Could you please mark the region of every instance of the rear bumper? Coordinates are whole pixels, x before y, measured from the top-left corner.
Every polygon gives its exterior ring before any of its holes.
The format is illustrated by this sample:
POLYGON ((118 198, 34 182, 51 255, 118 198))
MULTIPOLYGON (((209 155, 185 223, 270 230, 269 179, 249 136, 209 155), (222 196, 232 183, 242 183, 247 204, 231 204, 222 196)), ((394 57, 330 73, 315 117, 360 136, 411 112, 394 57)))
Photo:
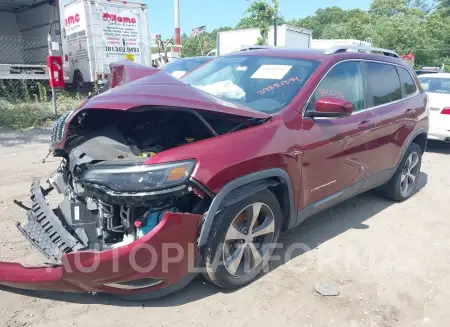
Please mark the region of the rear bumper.
MULTIPOLYGON (((145 236, 130 244, 117 248, 100 252, 88 251, 82 251, 66 253, 62 252, 60 257, 53 255, 49 259, 60 259, 59 263, 55 263, 42 267, 26 267, 18 263, 0 262, 0 284, 11 287, 33 290, 80 292, 101 292, 134 295, 159 290, 167 289, 177 285, 185 284, 194 271, 195 260, 198 256, 197 252, 196 241, 203 216, 199 215, 166 212, 158 226, 145 236)), ((40 190, 33 184, 32 191, 33 209, 28 213, 29 221, 24 227, 18 226, 31 242, 42 252, 58 249, 67 249, 62 245, 56 243, 64 238, 54 233, 67 231, 61 226, 64 230, 59 231, 55 218, 58 219, 49 208, 40 190), (46 219, 44 226, 37 220, 46 219), (49 238, 52 244, 48 244, 49 238)))
POLYGON ((428 135, 428 139, 437 140, 443 141, 450 142, 450 131, 442 129, 443 130, 436 129, 434 130, 430 130, 428 135))

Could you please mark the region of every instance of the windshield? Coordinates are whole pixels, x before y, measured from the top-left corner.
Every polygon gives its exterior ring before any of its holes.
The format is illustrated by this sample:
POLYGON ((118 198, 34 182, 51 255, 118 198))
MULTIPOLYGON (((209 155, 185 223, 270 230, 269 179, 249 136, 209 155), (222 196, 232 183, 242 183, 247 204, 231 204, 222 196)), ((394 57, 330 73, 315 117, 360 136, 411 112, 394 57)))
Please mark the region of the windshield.
POLYGON ((450 78, 434 77, 418 77, 419 80, 425 92, 435 93, 450 94, 450 78))
POLYGON ((186 83, 203 90, 217 97, 234 103, 241 104, 266 113, 274 113, 282 109, 291 102, 320 63, 320 61, 262 56, 224 56, 217 59, 203 66, 181 79, 186 83))
POLYGON ((181 78, 183 76, 187 73, 195 69, 203 64, 208 61, 214 59, 210 57, 204 57, 206 58, 184 59, 179 59, 168 63, 161 68, 175 77, 177 78, 181 78))

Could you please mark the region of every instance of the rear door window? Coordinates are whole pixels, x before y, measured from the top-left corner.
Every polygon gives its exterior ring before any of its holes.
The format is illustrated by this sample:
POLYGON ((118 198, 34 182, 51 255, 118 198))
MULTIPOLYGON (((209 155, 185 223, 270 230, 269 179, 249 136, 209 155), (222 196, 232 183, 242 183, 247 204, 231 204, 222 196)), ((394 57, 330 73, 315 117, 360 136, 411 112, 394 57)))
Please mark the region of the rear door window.
POLYGON ((372 106, 379 106, 402 99, 402 91, 399 76, 394 65, 379 63, 367 62, 368 85, 371 97, 372 106))
POLYGON ((415 83, 412 78, 409 72, 405 69, 401 67, 397 67, 397 70, 399 74, 401 83, 403 87, 404 91, 404 95, 407 96, 416 92, 417 88, 415 83))
POLYGON ((332 68, 321 82, 312 97, 307 107, 307 111, 315 110, 315 102, 321 97, 338 97, 346 100, 352 103, 354 112, 361 110, 366 108, 364 93, 364 84, 360 61, 350 61, 348 62, 341 63, 332 68))

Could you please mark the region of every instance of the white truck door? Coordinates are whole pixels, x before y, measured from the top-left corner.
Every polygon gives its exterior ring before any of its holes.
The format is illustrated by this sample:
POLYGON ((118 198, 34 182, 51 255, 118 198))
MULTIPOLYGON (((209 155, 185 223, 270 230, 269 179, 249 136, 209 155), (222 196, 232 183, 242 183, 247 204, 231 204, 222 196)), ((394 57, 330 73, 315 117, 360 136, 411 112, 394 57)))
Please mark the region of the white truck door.
POLYGON ((311 42, 311 33, 306 32, 301 30, 295 29, 289 27, 285 27, 285 46, 288 48, 310 48, 311 42))
POLYGON ((64 59, 63 57, 63 66, 65 79, 68 83, 72 82, 76 71, 79 71, 85 81, 90 81, 90 64, 88 47, 87 36, 86 7, 84 1, 80 0, 69 4, 64 9, 64 20, 62 23, 63 29, 61 35, 64 59))

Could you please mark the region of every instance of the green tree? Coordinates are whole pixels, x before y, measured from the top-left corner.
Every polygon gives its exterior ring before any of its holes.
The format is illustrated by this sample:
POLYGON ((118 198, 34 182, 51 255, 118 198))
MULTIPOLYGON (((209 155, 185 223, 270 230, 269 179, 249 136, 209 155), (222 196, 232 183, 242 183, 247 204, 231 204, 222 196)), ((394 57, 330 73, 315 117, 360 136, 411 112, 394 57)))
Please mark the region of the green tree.
POLYGON ((450 0, 438 0, 436 6, 437 12, 446 16, 449 16, 450 14, 450 0))
POLYGON ((248 16, 243 19, 247 19, 244 22, 252 27, 256 27, 254 25, 260 29, 260 36, 258 39, 257 44, 262 45, 267 43, 268 34, 270 29, 270 26, 273 25, 275 15, 279 16, 278 15, 279 0, 272 0, 272 5, 262 0, 254 1, 244 13, 248 16), (252 21, 256 23, 253 25, 252 21))
POLYGON ((203 50, 203 54, 206 55, 210 51, 216 47, 216 43, 217 35, 220 31, 226 31, 233 30, 233 28, 228 26, 226 27, 222 27, 214 30, 210 32, 206 32, 199 36, 190 36, 185 33, 181 36, 182 48, 182 57, 188 57, 197 56, 201 55, 204 43, 206 46, 203 50))
POLYGON ((355 20, 363 19, 364 15, 367 19, 369 14, 364 11, 359 9, 355 9, 346 11, 339 7, 334 6, 321 9, 317 10, 314 15, 299 19, 295 19, 287 23, 298 27, 306 28, 311 30, 313 34, 313 38, 318 39, 324 38, 325 30, 329 29, 329 25, 340 24, 346 24, 353 16, 355 20))
POLYGON ((399 13, 403 13, 407 10, 406 4, 404 0, 374 0, 371 5, 370 8, 370 13, 376 15, 390 17, 395 15, 399 13))
POLYGON ((240 29, 253 28, 259 27, 259 25, 258 21, 254 20, 250 17, 243 17, 238 23, 236 26, 236 29, 240 29))
MULTIPOLYGON (((250 17, 243 17, 238 23, 235 28, 238 29, 254 28, 258 28, 260 26, 259 25, 258 21, 254 20, 250 17)), ((282 25, 286 23, 286 22, 283 16, 278 15, 277 20, 277 25, 282 25)))
MULTIPOLYGON (((440 66, 444 63, 450 69, 450 0, 441 0, 434 6, 433 0, 374 0, 368 11, 358 9, 344 10, 336 6, 319 9, 312 15, 287 22, 287 24, 312 30, 313 38, 340 39, 354 39, 363 40, 370 37, 373 41, 374 46, 392 49, 396 51, 401 55, 411 52, 415 53, 417 66, 440 66)), ((245 15, 238 23, 235 28, 249 28, 258 27, 261 31, 260 43, 267 43, 267 35, 270 27, 273 23, 274 13, 276 9, 275 3, 261 0, 255 2, 246 10, 245 15)), ((183 35, 183 56, 200 55, 203 39, 207 41, 206 53, 216 46, 217 33, 222 30, 231 30, 231 27, 224 27, 205 34, 201 38, 183 35)), ((281 17, 279 23, 285 23, 281 17)))
POLYGON ((431 12, 435 6, 436 0, 426 1, 428 0, 406 0, 405 3, 408 9, 409 8, 414 8, 418 9, 427 14, 431 12))

